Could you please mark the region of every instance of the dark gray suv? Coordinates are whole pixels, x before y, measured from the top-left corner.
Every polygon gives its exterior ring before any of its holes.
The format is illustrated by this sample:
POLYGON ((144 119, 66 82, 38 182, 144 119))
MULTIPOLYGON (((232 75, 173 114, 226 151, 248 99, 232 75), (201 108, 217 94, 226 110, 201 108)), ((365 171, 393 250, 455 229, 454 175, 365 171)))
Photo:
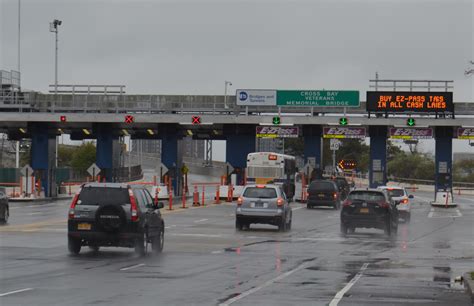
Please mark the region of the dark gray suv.
POLYGON ((83 246, 87 246, 96 251, 102 246, 110 246, 135 248, 136 253, 143 255, 147 252, 150 242, 153 253, 159 253, 163 249, 165 225, 159 209, 163 207, 163 203, 155 203, 149 192, 143 187, 132 187, 126 184, 114 183, 89 183, 82 186, 74 198, 70 207, 68 218, 68 249, 73 254, 78 254, 83 246))
POLYGON ((6 223, 8 222, 9 214, 9 204, 6 188, 2 187, 0 187, 0 222, 2 223, 6 223))
POLYGON ((241 231, 244 227, 249 228, 251 223, 269 224, 278 226, 279 230, 282 231, 290 230, 292 223, 292 210, 285 194, 281 187, 277 185, 247 185, 244 189, 241 196, 238 198, 236 212, 236 228, 241 231))

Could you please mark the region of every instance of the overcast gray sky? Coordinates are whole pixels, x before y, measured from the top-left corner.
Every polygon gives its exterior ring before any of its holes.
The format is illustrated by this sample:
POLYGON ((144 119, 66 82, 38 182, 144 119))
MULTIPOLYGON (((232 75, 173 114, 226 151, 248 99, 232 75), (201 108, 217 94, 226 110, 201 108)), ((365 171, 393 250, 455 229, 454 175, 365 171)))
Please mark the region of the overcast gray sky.
MULTIPOLYGON (((463 72, 470 67, 469 60, 474 60, 473 17, 473 0, 297 0, 291 1, 265 0, 243 1, 238 0, 192 1, 173 0, 163 1, 21 0, 22 11, 21 67, 23 88, 47 91, 48 85, 54 83, 54 34, 49 32, 49 22, 56 18, 64 21, 60 27, 59 72, 59 84, 124 84, 128 93, 179 94, 224 94, 224 80, 231 80, 235 88, 324 89, 360 89, 362 101, 368 88, 368 80, 378 71, 381 78, 454 80, 454 98, 456 102, 474 101, 474 77, 467 78, 463 72)), ((17 69, 17 0, 1 0, 1 28, 0 69, 17 69)))

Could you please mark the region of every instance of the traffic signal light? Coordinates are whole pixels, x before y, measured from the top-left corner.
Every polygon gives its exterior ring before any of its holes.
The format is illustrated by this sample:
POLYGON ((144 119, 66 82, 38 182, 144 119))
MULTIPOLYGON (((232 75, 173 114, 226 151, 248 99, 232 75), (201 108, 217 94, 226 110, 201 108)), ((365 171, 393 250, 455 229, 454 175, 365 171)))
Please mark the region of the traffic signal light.
POLYGON ((275 125, 277 125, 281 124, 281 118, 278 116, 274 116, 272 119, 272 123, 275 125))
POLYGON ((352 159, 342 159, 344 160, 340 160, 338 164, 339 167, 344 170, 351 170, 356 168, 357 166, 357 161, 352 159))
POLYGON ((414 127, 416 123, 414 118, 408 118, 407 121, 407 126, 413 127, 413 125, 414 127))
POLYGON ((65 115, 61 115, 60 117, 60 121, 64 123, 65 122, 67 121, 67 117, 65 115))
POLYGON ((344 126, 348 124, 348 118, 344 117, 340 117, 342 118, 339 118, 339 124, 344 126))

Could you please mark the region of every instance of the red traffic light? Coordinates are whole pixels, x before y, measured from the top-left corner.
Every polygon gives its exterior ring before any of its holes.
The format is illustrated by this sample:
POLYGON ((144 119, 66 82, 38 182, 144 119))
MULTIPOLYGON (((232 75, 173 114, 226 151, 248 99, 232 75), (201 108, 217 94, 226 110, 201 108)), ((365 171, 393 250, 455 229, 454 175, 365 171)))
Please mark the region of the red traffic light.
POLYGON ((125 123, 129 123, 129 124, 134 122, 134 117, 131 115, 126 115, 125 118, 125 123))
POLYGON ((61 115, 60 117, 60 121, 62 122, 66 122, 67 121, 67 117, 65 115, 61 115))

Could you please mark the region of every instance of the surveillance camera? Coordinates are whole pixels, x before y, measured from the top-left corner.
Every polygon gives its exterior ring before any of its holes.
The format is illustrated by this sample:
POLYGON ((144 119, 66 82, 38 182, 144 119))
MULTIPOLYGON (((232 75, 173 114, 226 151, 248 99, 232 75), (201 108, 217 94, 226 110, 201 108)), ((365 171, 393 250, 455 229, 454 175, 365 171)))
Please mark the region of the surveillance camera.
POLYGON ((229 85, 232 86, 232 84, 233 83, 229 82, 229 85))

